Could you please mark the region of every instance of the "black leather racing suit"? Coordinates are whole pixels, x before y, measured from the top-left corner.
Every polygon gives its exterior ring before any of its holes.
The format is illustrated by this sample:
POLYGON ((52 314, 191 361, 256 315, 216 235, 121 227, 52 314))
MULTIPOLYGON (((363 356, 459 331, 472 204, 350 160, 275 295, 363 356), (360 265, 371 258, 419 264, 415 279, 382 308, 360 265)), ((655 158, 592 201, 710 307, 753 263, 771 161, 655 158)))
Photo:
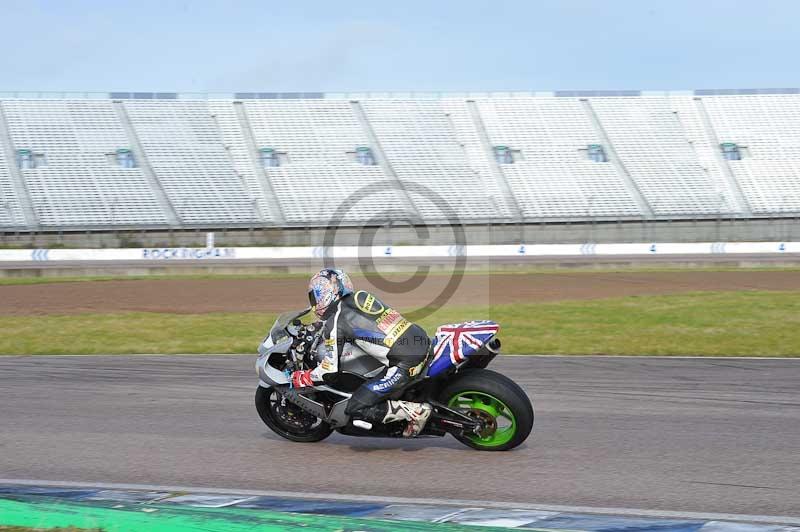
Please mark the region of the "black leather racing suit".
POLYGON ((430 348, 430 340, 422 328, 406 319, 397 311, 387 306, 372 294, 365 291, 359 291, 342 298, 326 312, 323 338, 325 350, 324 358, 311 374, 313 381, 329 381, 339 369, 339 358, 348 343, 366 352, 387 366, 386 370, 357 389, 348 403, 346 413, 354 418, 379 423, 387 413, 386 401, 393 393, 403 389, 422 369, 430 348))

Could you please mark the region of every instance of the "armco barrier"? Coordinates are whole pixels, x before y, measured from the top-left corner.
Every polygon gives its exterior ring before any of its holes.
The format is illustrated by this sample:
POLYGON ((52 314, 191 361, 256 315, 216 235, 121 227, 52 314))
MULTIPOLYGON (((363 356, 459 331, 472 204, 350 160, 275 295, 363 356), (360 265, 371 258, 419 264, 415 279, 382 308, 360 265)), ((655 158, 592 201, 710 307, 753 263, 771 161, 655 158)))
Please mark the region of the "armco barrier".
POLYGON ((700 243, 620 243, 481 245, 454 246, 377 246, 361 248, 356 246, 342 246, 329 248, 317 247, 142 248, 110 249, 38 249, 0 250, 0 262, 122 261, 184 261, 260 259, 269 260, 310 260, 332 257, 339 259, 370 257, 377 259, 404 258, 441 258, 464 256, 477 258, 506 257, 610 256, 693 255, 748 254, 775 254, 800 253, 800 242, 704 242, 700 243))

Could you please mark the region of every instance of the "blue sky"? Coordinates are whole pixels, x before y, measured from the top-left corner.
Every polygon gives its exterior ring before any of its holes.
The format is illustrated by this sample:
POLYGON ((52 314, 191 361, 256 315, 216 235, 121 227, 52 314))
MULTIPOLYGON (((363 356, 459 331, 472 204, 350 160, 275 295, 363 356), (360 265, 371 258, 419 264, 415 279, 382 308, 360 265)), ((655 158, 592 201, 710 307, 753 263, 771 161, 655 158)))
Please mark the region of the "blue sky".
POLYGON ((454 91, 588 89, 656 89, 800 87, 800 0, 736 0, 596 1, 582 0, 516 1, 379 1, 178 1, 0 0, 0 90, 73 91, 344 91, 431 90, 454 91))

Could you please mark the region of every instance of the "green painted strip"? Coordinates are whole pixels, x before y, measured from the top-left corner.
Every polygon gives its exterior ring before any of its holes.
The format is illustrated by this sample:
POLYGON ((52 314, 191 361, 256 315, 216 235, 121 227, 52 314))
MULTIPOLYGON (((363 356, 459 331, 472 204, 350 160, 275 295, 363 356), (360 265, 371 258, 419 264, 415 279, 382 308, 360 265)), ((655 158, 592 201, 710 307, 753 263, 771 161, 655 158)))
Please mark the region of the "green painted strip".
POLYGON ((376 532, 447 532, 508 531, 503 528, 413 522, 283 513, 270 511, 229 508, 199 508, 152 505, 118 508, 85 504, 57 502, 49 499, 33 502, 24 502, 9 500, 0 500, 0 524, 7 525, 48 529, 57 527, 100 528, 105 532, 201 532, 232 532, 247 531, 272 532, 299 529, 310 532, 342 532, 353 531, 376 532))

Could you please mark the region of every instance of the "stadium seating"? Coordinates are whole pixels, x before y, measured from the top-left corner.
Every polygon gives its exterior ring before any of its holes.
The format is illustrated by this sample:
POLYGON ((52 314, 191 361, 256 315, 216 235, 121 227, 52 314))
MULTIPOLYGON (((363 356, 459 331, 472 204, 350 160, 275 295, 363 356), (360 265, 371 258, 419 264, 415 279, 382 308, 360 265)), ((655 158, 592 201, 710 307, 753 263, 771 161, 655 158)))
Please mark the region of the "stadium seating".
POLYGON ((123 105, 151 167, 162 186, 180 222, 186 224, 250 224, 260 222, 257 199, 249 193, 241 176, 237 175, 223 143, 221 134, 211 115, 207 101, 176 101, 126 100, 123 105))
POLYGON ((162 225, 167 221, 156 200, 155 196, 139 168, 119 168, 112 159, 117 149, 130 147, 130 143, 114 112, 111 101, 101 100, 6 100, 1 103, 9 131, 9 137, 15 150, 31 150, 42 154, 47 161, 34 168, 19 170, 31 196, 32 204, 40 224, 45 227, 82 226, 109 226, 162 225))
POLYGON ((11 178, 9 164, 4 154, 5 150, 0 145, 0 227, 22 227, 25 225, 21 207, 11 178))
MULTIPOLYGON (((674 114, 698 162, 715 187, 724 196, 725 200, 718 202, 722 205, 734 206, 744 201, 743 197, 739 198, 736 190, 738 183, 728 183, 718 141, 713 132, 709 130, 701 109, 702 103, 693 96, 686 96, 680 95, 669 98, 670 109, 674 114)), ((748 208, 746 204, 738 206, 734 211, 741 211, 748 208)))
POLYGON ((400 221, 446 223, 454 211, 467 223, 499 222, 504 223, 561 221, 783 216, 800 214, 800 95, 794 91, 696 91, 692 93, 585 92, 572 93, 444 95, 279 95, 256 93, 205 100, 168 93, 113 93, 107 97, 31 99, 7 98, 0 101, 0 227, 4 230, 88 230, 118 227, 184 227, 327 226, 340 223, 359 225, 400 221))
POLYGON ((246 131, 237 115, 236 109, 231 101, 223 101, 215 100, 209 102, 209 110, 219 130, 223 144, 229 156, 235 172, 241 177, 249 195, 253 200, 255 207, 255 216, 263 221, 275 223, 281 220, 276 215, 269 197, 269 187, 265 186, 263 175, 259 173, 254 159, 246 140, 246 131))
POLYGON ((362 102, 367 118, 380 142, 384 154, 400 180, 430 189, 439 198, 419 197, 424 194, 412 194, 412 198, 423 218, 433 220, 450 218, 449 211, 462 219, 490 219, 509 215, 504 199, 499 193, 491 175, 482 176, 470 168, 468 161, 445 111, 438 100, 389 100, 375 99, 362 102), (449 204, 449 209, 439 204, 440 200, 449 204))
POLYGON ((486 192, 482 195, 488 199, 488 205, 497 216, 515 218, 513 207, 517 200, 512 194, 508 197, 504 194, 502 183, 503 176, 498 176, 491 161, 491 157, 483 143, 479 131, 469 110, 469 103, 463 99, 451 98, 442 99, 442 106, 448 117, 456 139, 462 148, 467 165, 481 183, 480 189, 486 192))
POLYGON ((588 145, 600 143, 600 139, 593 130, 590 121, 578 100, 571 98, 488 98, 477 101, 491 145, 503 145, 520 150, 520 158, 512 164, 502 164, 501 168, 517 198, 524 215, 527 219, 552 218, 579 218, 640 216, 641 212, 622 179, 610 163, 596 163, 589 160, 584 151, 588 145))
POLYGON ((747 150, 743 160, 727 162, 739 183, 754 213, 800 212, 800 95, 770 95, 726 96, 707 96, 702 99, 720 142, 733 142, 747 150))
MULTIPOLYGON (((387 211, 397 202, 391 190, 381 190, 366 201, 359 202, 353 195, 358 189, 390 179, 379 165, 360 165, 355 159, 356 147, 369 146, 369 139, 361 128, 349 100, 247 100, 244 105, 258 149, 269 148, 277 151, 283 163, 279 166, 265 168, 265 172, 272 183, 286 221, 291 224, 325 225, 337 215, 337 209, 341 207, 340 218, 345 221, 380 219, 390 215, 387 211)), ((399 215, 396 208, 392 215, 399 215)))
POLYGON ((706 174, 665 97, 650 97, 615 98, 592 98, 591 104, 625 168, 635 181, 652 210, 657 216, 730 213, 734 210, 725 191, 706 174))

